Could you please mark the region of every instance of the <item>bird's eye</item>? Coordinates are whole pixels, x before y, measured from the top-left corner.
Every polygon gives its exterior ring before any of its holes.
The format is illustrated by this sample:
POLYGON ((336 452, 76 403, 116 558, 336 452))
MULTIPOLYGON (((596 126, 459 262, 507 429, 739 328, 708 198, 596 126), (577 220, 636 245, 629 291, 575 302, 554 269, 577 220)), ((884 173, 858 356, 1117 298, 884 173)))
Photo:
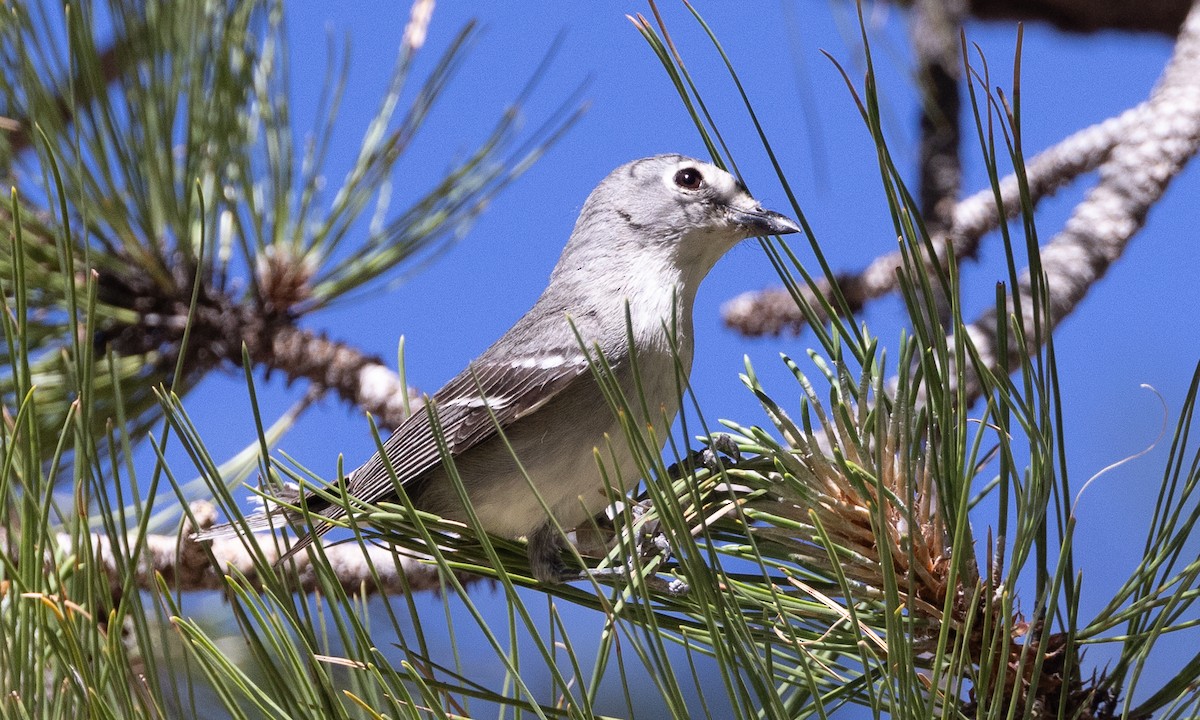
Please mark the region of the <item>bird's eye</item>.
POLYGON ((691 167, 687 167, 679 170, 674 177, 674 181, 679 187, 690 190, 697 190, 703 185, 704 181, 703 177, 697 169, 691 167))

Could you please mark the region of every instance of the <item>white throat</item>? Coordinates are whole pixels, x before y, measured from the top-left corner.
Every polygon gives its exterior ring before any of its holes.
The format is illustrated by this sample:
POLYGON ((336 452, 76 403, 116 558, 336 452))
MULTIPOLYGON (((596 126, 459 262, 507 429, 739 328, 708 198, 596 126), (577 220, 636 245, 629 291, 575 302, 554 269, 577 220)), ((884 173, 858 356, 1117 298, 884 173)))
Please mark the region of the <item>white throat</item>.
POLYGON ((690 365, 692 349, 692 308, 700 279, 685 277, 675 262, 669 258, 658 260, 645 259, 630 268, 626 286, 622 289, 623 300, 628 302, 630 322, 637 348, 670 352, 673 345, 690 365))

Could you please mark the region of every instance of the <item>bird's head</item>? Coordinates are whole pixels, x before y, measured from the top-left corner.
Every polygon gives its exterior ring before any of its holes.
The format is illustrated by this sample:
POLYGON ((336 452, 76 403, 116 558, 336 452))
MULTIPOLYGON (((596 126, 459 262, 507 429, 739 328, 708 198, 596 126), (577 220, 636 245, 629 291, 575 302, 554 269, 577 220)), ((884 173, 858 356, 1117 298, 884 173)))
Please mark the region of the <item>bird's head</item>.
POLYGON ((785 215, 763 208, 749 193, 743 184, 727 172, 711 164, 679 155, 660 155, 630 162, 616 169, 597 186, 584 205, 572 241, 581 255, 591 255, 593 250, 602 249, 606 254, 619 253, 628 258, 668 258, 687 274, 702 278, 721 256, 740 241, 751 237, 799 232, 799 226, 785 215))

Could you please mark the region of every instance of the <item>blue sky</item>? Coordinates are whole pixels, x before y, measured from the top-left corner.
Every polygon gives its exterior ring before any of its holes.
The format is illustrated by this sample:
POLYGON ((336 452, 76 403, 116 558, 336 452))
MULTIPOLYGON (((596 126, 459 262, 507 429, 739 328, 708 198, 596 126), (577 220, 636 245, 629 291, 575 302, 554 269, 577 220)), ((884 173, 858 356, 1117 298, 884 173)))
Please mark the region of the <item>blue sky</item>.
MULTIPOLYGON (((533 128, 585 79, 590 110, 555 147, 497 200, 460 244, 404 283, 312 317, 307 325, 394 361, 398 337, 405 335, 409 381, 425 391, 434 391, 503 332, 538 296, 588 192, 608 171, 629 159, 664 152, 704 154, 703 145, 660 64, 625 15, 650 10, 639 2, 478 2, 438 3, 418 77, 468 19, 478 18, 483 29, 466 62, 397 172, 395 208, 424 189, 455 159, 475 147, 524 84, 559 31, 564 43, 525 112, 533 128)), ((1091 475, 1154 442, 1163 421, 1163 407, 1145 383, 1162 393, 1173 421, 1200 353, 1200 283, 1195 282, 1200 176, 1190 167, 1175 182, 1128 250, 1056 334, 1069 468, 1076 489, 1091 475)), ((896 247, 871 141, 827 50, 860 82, 862 63, 853 5, 827 2, 696 2, 731 56, 827 257, 837 270, 855 270, 896 247)), ((1024 136, 1027 155, 1144 100, 1171 52, 1168 39, 1149 35, 1069 36, 1032 24, 1026 28, 1022 66, 1024 136)), ((332 183, 346 171, 392 66, 408 12, 407 3, 288 4, 294 114, 299 128, 308 127, 325 71, 327 38, 351 40, 351 74, 329 175, 332 183)), ((777 358, 780 352, 802 359, 812 337, 747 340, 721 327, 719 304, 744 291, 778 284, 758 245, 749 242, 730 253, 708 277, 696 305, 697 354, 692 381, 709 422, 726 417, 749 425, 767 422, 738 379, 745 354, 785 405, 796 396, 795 384, 777 358)), ((1079 503, 1077 558, 1085 589, 1084 618, 1099 608, 1113 579, 1125 577, 1138 560, 1166 455, 1165 441, 1150 454, 1102 476, 1079 503)), ((787 212, 786 200, 716 54, 682 4, 665 0, 661 11, 755 194, 768 206, 787 212)), ((916 109, 904 13, 883 4, 867 8, 888 136, 899 167, 916 169, 916 109)), ((308 414, 280 447, 330 478, 340 452, 351 467, 370 455, 374 445, 360 413, 329 399, 308 414)), ((253 438, 240 375, 206 382, 186 403, 217 453, 242 447, 253 438)), ((985 240, 980 262, 966 265, 962 274, 967 315, 973 318, 994 296, 994 282, 1005 278, 1002 249, 996 237, 985 240)), ((970 24, 967 39, 982 46, 995 82, 1009 90, 1017 27, 1011 23, 970 24)), ((1043 242, 1052 237, 1095 177, 1087 177, 1042 206, 1037 219, 1043 242)), ((886 347, 894 348, 905 318, 898 299, 874 303, 862 316, 886 347)), ((967 193, 986 187, 976 141, 969 133, 964 148, 967 193)), ((277 379, 264 383, 266 410, 281 411, 302 394, 277 379)), ((1166 641, 1160 671, 1190 654, 1180 641, 1166 641)), ((806 241, 791 242, 802 258, 811 258, 806 241)), ((976 534, 983 537, 986 518, 975 518, 976 534)), ((1107 657, 1096 648, 1088 662, 1107 657)))

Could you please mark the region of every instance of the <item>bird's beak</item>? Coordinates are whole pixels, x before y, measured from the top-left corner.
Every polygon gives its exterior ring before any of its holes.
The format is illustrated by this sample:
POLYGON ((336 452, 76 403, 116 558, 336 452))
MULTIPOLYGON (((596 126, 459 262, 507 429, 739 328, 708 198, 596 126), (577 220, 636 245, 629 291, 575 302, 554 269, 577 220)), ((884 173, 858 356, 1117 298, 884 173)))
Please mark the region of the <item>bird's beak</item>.
POLYGON ((750 236, 780 235, 801 232, 800 226, 790 218, 780 213, 764 209, 759 206, 751 209, 732 208, 731 213, 733 221, 738 225, 747 229, 750 236))

